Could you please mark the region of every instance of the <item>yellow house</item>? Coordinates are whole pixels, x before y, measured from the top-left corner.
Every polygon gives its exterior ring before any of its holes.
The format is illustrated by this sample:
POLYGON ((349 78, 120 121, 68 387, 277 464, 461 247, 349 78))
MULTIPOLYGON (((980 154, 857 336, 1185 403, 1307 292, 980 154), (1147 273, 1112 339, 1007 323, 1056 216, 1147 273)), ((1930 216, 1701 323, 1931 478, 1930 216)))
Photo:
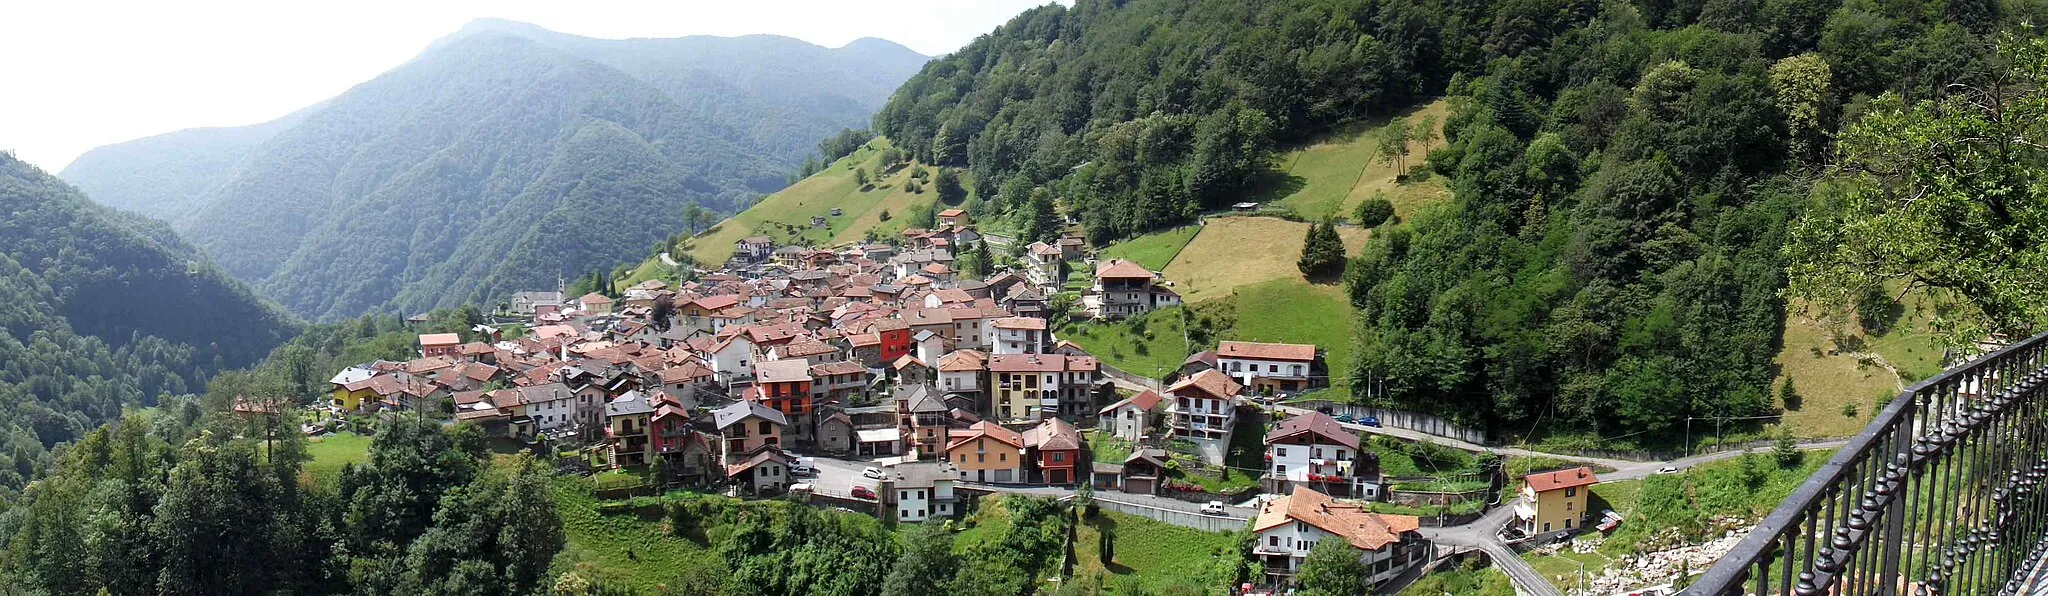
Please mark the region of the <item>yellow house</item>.
POLYGON ((358 411, 366 400, 374 400, 378 397, 369 382, 375 375, 376 371, 366 366, 358 366, 343 370, 330 380, 333 385, 331 405, 345 411, 358 411))
POLYGON ((946 457, 959 472, 961 481, 989 483, 1022 482, 1025 448, 1021 433, 987 421, 980 421, 965 430, 954 430, 946 447, 946 457))
POLYGON ((1534 536, 1579 529, 1587 515, 1588 492, 1591 486, 1599 482, 1592 470, 1586 466, 1569 469, 1533 474, 1526 477, 1515 509, 1525 535, 1534 536))

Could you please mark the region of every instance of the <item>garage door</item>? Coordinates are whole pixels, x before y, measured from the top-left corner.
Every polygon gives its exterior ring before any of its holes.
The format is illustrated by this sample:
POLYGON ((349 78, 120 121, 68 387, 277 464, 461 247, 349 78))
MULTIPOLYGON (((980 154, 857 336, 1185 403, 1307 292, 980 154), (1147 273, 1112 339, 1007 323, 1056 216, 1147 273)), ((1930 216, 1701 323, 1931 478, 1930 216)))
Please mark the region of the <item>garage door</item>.
POLYGON ((993 476, 994 480, 992 481, 999 483, 1006 483, 1013 482, 1012 475, 1012 470, 995 470, 993 476))

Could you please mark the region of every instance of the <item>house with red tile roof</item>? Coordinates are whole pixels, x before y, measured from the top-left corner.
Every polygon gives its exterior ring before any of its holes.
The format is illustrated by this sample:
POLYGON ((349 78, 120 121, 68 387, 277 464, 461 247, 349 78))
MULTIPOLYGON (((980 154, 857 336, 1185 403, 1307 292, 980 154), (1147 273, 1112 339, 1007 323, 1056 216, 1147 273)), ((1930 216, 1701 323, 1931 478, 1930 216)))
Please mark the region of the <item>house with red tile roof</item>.
POLYGON ((1581 467, 1531 474, 1525 477, 1514 508, 1524 535, 1541 536, 1578 530, 1586 519, 1589 488, 1600 481, 1590 468, 1581 467))
POLYGON ((1367 571, 1369 585, 1379 586, 1428 558, 1429 544, 1419 533, 1419 519, 1414 516, 1371 513, 1361 504, 1339 502, 1326 495, 1304 487, 1296 487, 1290 494, 1262 503, 1252 529, 1257 535, 1254 553, 1262 565, 1267 584, 1277 586, 1290 583, 1311 550, 1324 540, 1342 540, 1358 551, 1367 571))
POLYGON ((1222 341, 1214 353, 1214 365, 1252 392, 1269 395, 1280 391, 1300 391, 1327 385, 1327 374, 1318 365, 1320 355, 1317 346, 1309 344, 1298 344, 1222 341))
POLYGON ((1100 319, 1118 319, 1180 304, 1180 296, 1167 285, 1158 274, 1132 261, 1121 259, 1109 259, 1099 262, 1094 273, 1095 284, 1081 299, 1091 316, 1100 319))

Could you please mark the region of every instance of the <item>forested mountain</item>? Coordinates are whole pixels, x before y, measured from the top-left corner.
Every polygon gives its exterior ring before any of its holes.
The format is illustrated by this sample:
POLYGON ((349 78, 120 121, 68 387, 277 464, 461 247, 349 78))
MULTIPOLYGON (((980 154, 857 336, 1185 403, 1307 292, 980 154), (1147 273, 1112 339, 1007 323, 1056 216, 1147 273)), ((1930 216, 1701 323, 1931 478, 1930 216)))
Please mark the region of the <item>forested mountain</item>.
POLYGON ((1349 268, 1347 284, 1360 316, 1353 386, 1359 398, 1509 429, 1656 436, 1674 432, 1686 417, 1737 417, 1778 411, 1771 386, 1785 313, 1787 224, 1804 214, 1813 178, 1824 173, 1834 132, 1888 90, 1916 100, 1942 94, 1947 84, 1986 76, 1997 33, 2041 16, 2030 3, 1794 0, 1600 3, 1580 0, 1191 2, 1184 0, 1082 1, 1032 10, 912 77, 875 118, 876 130, 921 158, 972 169, 993 211, 1013 210, 1035 195, 1050 195, 1102 241, 1172 224, 1256 194, 1273 177, 1272 148, 1314 138, 1346 120, 1376 116, 1425 96, 1448 95, 1453 106, 1442 145, 1421 166, 1449 179, 1454 203, 1380 230, 1349 268))
MULTIPOLYGON (((1184 222, 1201 211, 1234 203, 1272 171, 1269 162, 1275 144, 1307 139, 1347 120, 1376 115, 1437 91, 1455 70, 1477 64, 1473 49, 1447 41, 1465 24, 1434 2, 1188 2, 1184 0, 1080 1, 1071 8, 1053 5, 1031 10, 955 53, 936 60, 906 83, 875 118, 876 129, 923 161, 970 168, 984 187, 1002 189, 988 198, 997 212, 1025 203, 1033 187, 1048 187, 1099 241, 1184 222)), ((1460 9, 1471 18, 1486 18, 1486 2, 1460 9)))
POLYGON ((254 151, 280 131, 296 123, 306 110, 273 121, 252 126, 187 129, 102 147, 84 153, 63 169, 57 176, 74 185, 101 204, 155 218, 167 220, 196 209, 214 188, 225 182, 254 151))
POLYGON ((0 220, 0 447, 14 458, 14 465, 0 472, 0 489, 16 487, 47 445, 71 439, 121 414, 123 406, 153 404, 160 396, 196 392, 215 371, 252 364, 297 332, 293 321, 212 266, 158 225, 93 204, 75 189, 12 156, 0 152, 0 213, 9 214, 0 220))
MULTIPOLYGON (((780 37, 605 41, 562 35, 515 23, 483 21, 466 28, 398 68, 300 114, 237 160, 224 177, 215 168, 237 152, 225 133, 195 134, 154 143, 174 152, 180 138, 219 146, 191 159, 191 175, 171 182, 98 177, 91 184, 118 189, 156 186, 181 191, 207 186, 197 199, 159 198, 163 206, 136 210, 166 212, 177 229, 228 270, 287 307, 313 319, 332 320, 372 310, 412 313, 443 305, 480 303, 522 288, 552 287, 558 275, 637 260, 651 243, 681 226, 686 204, 727 211, 780 186, 821 136, 859 123, 881 102, 891 81, 907 77, 925 58, 886 42, 866 40, 835 51, 780 37)), ((126 148, 86 162, 81 173, 154 171, 113 163, 121 154, 158 154, 126 148)))

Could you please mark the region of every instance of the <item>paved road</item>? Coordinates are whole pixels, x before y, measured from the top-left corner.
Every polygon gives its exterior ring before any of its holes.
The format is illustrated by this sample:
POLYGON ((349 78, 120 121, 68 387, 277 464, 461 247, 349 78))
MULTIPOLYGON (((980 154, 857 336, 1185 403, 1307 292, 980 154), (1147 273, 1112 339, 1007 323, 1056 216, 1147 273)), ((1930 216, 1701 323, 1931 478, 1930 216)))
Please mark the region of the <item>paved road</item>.
POLYGON ((1420 528, 1419 533, 1441 547, 1450 547, 1456 551, 1479 550, 1485 552, 1497 568, 1506 574, 1516 586, 1518 593, 1537 596, 1562 596, 1562 592, 1524 561, 1507 545, 1498 539, 1498 532, 1515 518, 1512 506, 1501 506, 1469 524, 1438 528, 1420 528))

